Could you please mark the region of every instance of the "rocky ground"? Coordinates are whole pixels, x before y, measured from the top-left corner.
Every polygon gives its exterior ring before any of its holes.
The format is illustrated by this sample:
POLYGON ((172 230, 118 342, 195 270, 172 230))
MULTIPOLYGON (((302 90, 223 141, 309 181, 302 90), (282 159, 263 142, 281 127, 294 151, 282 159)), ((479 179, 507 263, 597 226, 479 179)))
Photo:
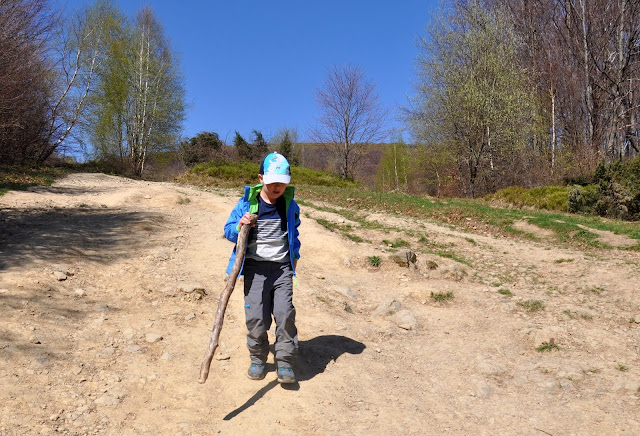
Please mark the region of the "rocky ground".
POLYGON ((584 251, 555 246, 541 230, 524 221, 519 228, 538 237, 537 241, 494 237, 480 230, 468 234, 430 222, 417 222, 373 212, 367 217, 396 231, 362 229, 354 222, 354 233, 371 242, 355 243, 319 225, 314 218, 343 223, 344 217, 303 206, 302 246, 295 297, 301 353, 296 370, 299 383, 288 387, 277 384, 272 359, 266 380, 252 381, 245 376, 249 361, 245 346, 241 282, 230 299, 219 346, 206 384, 197 384, 200 364, 208 342, 232 244, 222 238, 222 227, 240 191, 209 192, 173 184, 136 181, 99 174, 74 174, 51 186, 0 196, 0 435, 240 435, 256 433, 275 435, 421 435, 430 434, 607 435, 640 434, 640 255, 623 249, 634 242, 602 231, 599 236, 617 249, 584 251), (401 238, 417 243, 399 229, 418 227, 433 243, 455 252, 459 261, 418 252, 415 259, 403 251, 392 252, 383 241, 401 238), (372 257, 380 258, 380 267, 371 266, 372 257))

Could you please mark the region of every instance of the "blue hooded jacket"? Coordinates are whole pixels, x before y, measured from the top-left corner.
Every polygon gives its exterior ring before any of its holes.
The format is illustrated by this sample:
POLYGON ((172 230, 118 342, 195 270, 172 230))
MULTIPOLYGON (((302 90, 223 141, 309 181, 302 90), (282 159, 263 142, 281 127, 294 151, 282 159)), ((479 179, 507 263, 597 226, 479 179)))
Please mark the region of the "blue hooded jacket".
MULTIPOLYGON (((226 239, 232 242, 237 243, 239 233, 238 224, 241 218, 248 212, 257 214, 259 205, 258 196, 260 193, 263 185, 259 184, 253 187, 245 186, 245 193, 238 203, 232 211, 224 227, 224 234, 226 239)), ((298 260, 300 256, 299 252, 300 246, 298 227, 300 224, 300 212, 299 207, 293 198, 295 189, 293 186, 287 186, 283 195, 286 205, 287 229, 288 233, 290 262, 293 273, 295 276, 294 260, 298 260)), ((230 258, 226 272, 230 273, 235 262, 236 252, 235 246, 230 258)), ((242 267, 240 273, 242 275, 242 267)))

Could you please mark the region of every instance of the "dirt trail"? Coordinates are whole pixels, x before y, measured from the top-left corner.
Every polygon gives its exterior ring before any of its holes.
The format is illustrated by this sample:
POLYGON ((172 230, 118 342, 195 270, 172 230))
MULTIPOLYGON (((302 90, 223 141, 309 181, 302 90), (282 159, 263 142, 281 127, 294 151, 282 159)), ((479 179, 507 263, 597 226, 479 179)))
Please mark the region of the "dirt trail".
POLYGON ((312 216, 339 221, 340 217, 303 206, 299 279, 295 292, 301 353, 296 372, 300 382, 289 389, 276 383, 272 359, 265 381, 248 380, 241 282, 232 296, 207 384, 197 384, 200 363, 206 348, 232 244, 222 238, 222 227, 237 198, 237 192, 211 193, 167 183, 142 182, 98 174, 74 174, 49 187, 0 196, 0 435, 241 435, 258 433, 273 435, 374 435, 487 434, 550 435, 640 434, 640 261, 636 252, 620 250, 582 251, 556 247, 544 239, 532 242, 459 232, 427 222, 416 223, 381 214, 369 217, 401 229, 419 225, 432 242, 446 246, 467 263, 419 253, 415 268, 401 267, 389 259, 388 249, 380 241, 402 235, 369 230, 353 230, 373 243, 354 243, 320 226, 312 216), (455 297, 439 304, 430 295, 449 292, 455 297), (543 352, 535 350, 552 339, 559 349, 543 352), (379 256, 383 263, 376 269, 367 262, 368 256, 379 256), (530 312, 534 299, 544 303, 544 310, 530 312))

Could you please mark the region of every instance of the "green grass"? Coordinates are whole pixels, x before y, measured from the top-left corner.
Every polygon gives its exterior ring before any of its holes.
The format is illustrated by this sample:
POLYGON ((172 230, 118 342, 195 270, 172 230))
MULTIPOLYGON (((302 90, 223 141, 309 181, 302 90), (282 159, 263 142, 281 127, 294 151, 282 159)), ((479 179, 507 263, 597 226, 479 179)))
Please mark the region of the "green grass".
POLYGON ((542 210, 525 210, 497 207, 489 201, 481 199, 434 199, 403 194, 371 191, 364 188, 346 187, 310 186, 298 191, 298 196, 305 201, 329 203, 337 207, 386 213, 412 218, 431 220, 447 224, 453 228, 471 231, 483 230, 495 235, 518 238, 527 237, 523 232, 513 227, 515 222, 524 221, 551 231, 557 242, 566 246, 582 248, 612 248, 599 241, 598 235, 579 226, 607 231, 629 237, 638 241, 636 245, 621 249, 640 251, 640 226, 636 223, 542 210))
POLYGON ((570 258, 560 258, 555 260, 554 263, 559 263, 557 264, 564 263, 572 262, 576 259, 570 258))
POLYGON ((428 260, 430 261, 427 261, 426 265, 429 270, 434 270, 438 268, 438 264, 434 261, 432 260, 428 260))
POLYGON ((380 267, 381 263, 381 258, 378 256, 369 256, 367 259, 370 265, 377 268, 378 267, 380 267))
POLYGON ((545 343, 540 346, 537 349, 538 352, 543 352, 547 351, 551 352, 553 350, 559 350, 559 346, 554 343, 545 343))
POLYGON ((349 239, 355 242, 360 243, 364 242, 366 241, 362 238, 358 236, 347 232, 343 232, 342 234, 349 239))
POLYGON ((588 295, 589 294, 601 295, 602 293, 606 291, 606 289, 600 286, 592 286, 584 289, 584 293, 588 295))
POLYGON ((392 248, 410 247, 410 243, 402 239, 398 238, 394 241, 390 241, 385 239, 382 242, 383 244, 391 247, 392 248))
POLYGON ((316 221, 321 225, 327 229, 331 231, 336 231, 339 229, 338 228, 337 224, 325 219, 321 218, 317 218, 316 221))
POLYGON ((517 304, 525 309, 529 312, 535 312, 539 311, 544 310, 545 307, 543 302, 539 300, 525 300, 527 301, 518 302, 517 304))
POLYGON ((436 292, 438 293, 431 292, 430 295, 431 299, 432 299, 436 302, 444 302, 450 300, 454 298, 454 294, 451 290, 446 292, 436 292))
POLYGON ((622 372, 624 372, 628 371, 629 367, 623 364, 618 364, 617 369, 622 372))
POLYGON ((518 208, 527 207, 546 210, 564 212, 568 211, 568 186, 546 186, 542 187, 528 189, 520 187, 510 187, 486 196, 485 199, 492 201, 505 202, 518 208))
POLYGON ((514 295, 513 292, 508 289, 504 288, 500 289, 497 292, 502 295, 509 296, 509 297, 514 295))
POLYGON ((443 258, 448 258, 460 263, 464 264, 470 267, 472 266, 470 261, 467 260, 457 255, 457 254, 447 250, 434 250, 429 252, 443 258))
POLYGON ((49 186, 53 184, 56 179, 65 176, 71 172, 68 168, 56 167, 39 167, 35 168, 11 166, 0 166, 0 196, 1 196, 12 190, 25 190, 31 187, 38 186, 49 186))

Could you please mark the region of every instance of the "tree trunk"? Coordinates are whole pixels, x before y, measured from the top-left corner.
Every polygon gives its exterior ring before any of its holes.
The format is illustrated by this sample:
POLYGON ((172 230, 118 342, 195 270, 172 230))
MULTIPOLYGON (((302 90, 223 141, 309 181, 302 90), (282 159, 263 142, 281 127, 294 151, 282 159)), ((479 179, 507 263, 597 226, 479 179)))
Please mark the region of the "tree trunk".
POLYGON ((551 133, 551 167, 552 175, 554 170, 555 164, 556 144, 557 140, 556 135, 556 126, 555 103, 555 92, 552 84, 550 89, 551 99, 551 122, 552 126, 551 133))

